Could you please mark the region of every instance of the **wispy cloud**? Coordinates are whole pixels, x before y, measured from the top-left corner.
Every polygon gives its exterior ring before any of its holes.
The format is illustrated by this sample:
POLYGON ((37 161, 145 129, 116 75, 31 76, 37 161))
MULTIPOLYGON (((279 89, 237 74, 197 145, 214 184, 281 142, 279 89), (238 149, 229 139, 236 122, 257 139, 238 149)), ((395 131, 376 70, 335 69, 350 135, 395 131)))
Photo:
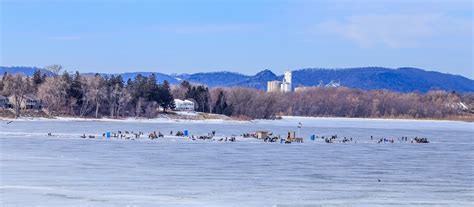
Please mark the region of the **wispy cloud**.
POLYGON ((318 30, 326 31, 332 34, 336 34, 344 38, 349 40, 362 47, 368 47, 383 46, 391 48, 403 48, 419 46, 421 42, 429 38, 436 37, 442 37, 449 38, 450 35, 468 35, 472 34, 471 28, 471 24, 468 20, 450 17, 438 14, 413 14, 409 15, 403 14, 382 14, 380 15, 360 15, 352 16, 342 21, 327 21, 323 22, 318 25, 318 30))

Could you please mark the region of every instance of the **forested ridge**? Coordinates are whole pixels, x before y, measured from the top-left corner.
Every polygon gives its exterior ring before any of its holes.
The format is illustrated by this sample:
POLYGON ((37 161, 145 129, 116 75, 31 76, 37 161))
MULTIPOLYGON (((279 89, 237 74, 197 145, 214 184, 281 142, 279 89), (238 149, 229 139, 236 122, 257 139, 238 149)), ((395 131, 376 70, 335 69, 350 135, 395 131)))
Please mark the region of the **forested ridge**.
MULTIPOLYGON (((293 86, 315 86, 332 82, 337 82, 346 87, 350 88, 366 90, 387 90, 401 92, 420 92, 425 93, 431 90, 439 90, 463 92, 474 92, 474 80, 458 75, 443 73, 415 68, 406 67, 394 69, 381 67, 362 67, 358 68, 342 68, 338 69, 316 68, 312 68, 293 70, 293 86)), ((161 84, 165 79, 171 84, 177 84, 184 80, 194 84, 202 84, 211 88, 218 87, 240 87, 253 88, 266 91, 267 81, 278 80, 282 80, 283 76, 274 74, 271 70, 267 69, 259 72, 253 75, 246 75, 238 73, 225 71, 217 72, 203 72, 191 74, 173 74, 169 75, 156 72, 133 72, 117 74, 100 74, 103 76, 121 75, 124 80, 133 79, 139 74, 149 77, 153 73, 161 84)), ((14 74, 33 75, 34 71, 40 69, 35 67, 0 67, 0 74, 7 73, 14 74)), ((41 69, 43 73, 49 73, 49 70, 41 69)), ((89 73, 84 75, 95 75, 89 73)))
POLYGON ((270 93, 252 88, 238 87, 219 87, 209 88, 205 85, 195 84, 185 81, 172 85, 167 81, 158 81, 155 75, 144 76, 140 74, 126 80, 120 75, 105 75, 101 74, 83 75, 78 72, 73 73, 63 72, 61 66, 56 65, 49 68, 47 74, 41 70, 37 70, 30 76, 18 74, 3 73, 0 84, 0 95, 7 97, 16 97, 12 103, 12 109, 18 117, 22 115, 21 100, 27 97, 34 97, 41 101, 43 112, 49 116, 100 117, 118 118, 131 117, 155 117, 160 113, 168 113, 173 110, 175 98, 192 100, 195 104, 195 110, 201 112, 222 114, 242 119, 271 118, 276 118, 283 115, 300 116, 400 118, 462 119, 473 120, 472 107, 474 103, 474 93, 460 93, 453 91, 432 90, 426 93, 414 92, 404 93, 385 90, 362 90, 343 87, 337 88, 309 87, 302 91, 287 93, 270 93))

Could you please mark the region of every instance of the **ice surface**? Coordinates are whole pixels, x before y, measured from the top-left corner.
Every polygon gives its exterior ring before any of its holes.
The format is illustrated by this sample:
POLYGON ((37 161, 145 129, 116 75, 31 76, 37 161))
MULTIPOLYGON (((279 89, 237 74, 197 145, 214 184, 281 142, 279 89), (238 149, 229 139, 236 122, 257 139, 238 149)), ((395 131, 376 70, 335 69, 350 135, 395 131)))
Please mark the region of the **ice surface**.
POLYGON ((474 124, 465 122, 358 119, 284 117, 277 121, 260 120, 248 122, 208 121, 94 121, 60 120, 15 121, 8 125, 6 121, 0 121, 0 206, 189 206, 345 206, 424 206, 428 205, 449 206, 472 206, 474 199, 474 124), (296 131, 299 121, 302 125, 300 134, 308 140, 302 144, 265 143, 252 139, 240 139, 236 142, 198 141, 173 137, 149 140, 80 139, 82 133, 99 135, 107 131, 127 130, 148 132, 160 131, 167 135, 171 131, 188 129, 191 134, 202 135, 214 130, 222 137, 261 130, 269 130, 283 135, 290 130, 296 131), (377 144, 370 140, 371 134, 375 137, 388 137, 415 136, 428 137, 432 143, 426 144, 395 143, 377 144), (321 136, 337 134, 341 137, 353 137, 358 143, 344 144, 326 144, 319 140, 312 142, 307 139, 312 133, 321 136), (47 137, 48 132, 53 133, 54 137, 47 137))

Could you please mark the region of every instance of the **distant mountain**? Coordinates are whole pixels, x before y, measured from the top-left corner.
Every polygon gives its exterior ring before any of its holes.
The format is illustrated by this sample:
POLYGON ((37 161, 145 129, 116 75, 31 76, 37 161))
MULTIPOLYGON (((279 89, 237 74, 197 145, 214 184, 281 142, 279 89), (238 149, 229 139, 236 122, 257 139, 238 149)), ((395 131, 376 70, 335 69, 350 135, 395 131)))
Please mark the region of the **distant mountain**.
MULTIPOLYGON (((450 91, 452 90, 460 92, 474 92, 474 81, 462 76, 430 71, 414 68, 403 68, 393 69, 381 67, 365 67, 361 68, 333 69, 304 69, 292 71, 293 87, 302 86, 316 86, 321 83, 328 84, 336 82, 342 86, 367 90, 378 90, 383 89, 402 92, 415 92, 413 91, 425 92, 437 89, 450 91)), ((264 70, 253 76, 248 76, 236 73, 226 72, 202 73, 193 74, 183 79, 192 82, 205 84, 211 87, 221 86, 232 87, 247 87, 265 90, 268 81, 275 80, 283 80, 283 75, 277 76, 270 70, 264 70)))
POLYGON ((222 72, 194 73, 196 74, 175 75, 175 78, 182 80, 186 80, 192 83, 199 84, 204 84, 210 87, 246 87, 259 89, 266 90, 267 82, 273 80, 277 80, 278 76, 271 71, 267 69, 260 72, 253 76, 244 75, 239 73, 229 72, 224 71, 222 72))
POLYGON ((186 80, 192 83, 196 83, 205 84, 210 87, 219 87, 219 86, 223 87, 234 86, 245 80, 249 79, 251 76, 247 76, 242 74, 232 72, 228 72, 224 71, 225 72, 215 72, 201 73, 197 73, 185 76, 182 76, 183 80, 186 80))
POLYGON ((332 69, 305 69, 293 71, 293 82, 295 86, 301 85, 308 86, 314 86, 318 85, 320 81, 327 83, 334 80, 339 81, 342 86, 367 90, 385 89, 394 91, 405 92, 411 92, 416 91, 425 92, 429 90, 439 89, 448 91, 452 90, 460 92, 474 92, 474 81, 462 76, 430 71, 414 68, 404 68, 392 69, 380 67, 366 67, 364 68, 332 69))
POLYGON ((166 74, 153 72, 132 72, 128 73, 123 73, 119 74, 122 75, 124 81, 126 81, 129 79, 133 79, 139 74, 148 77, 152 74, 155 74, 156 78, 159 83, 161 83, 165 80, 169 82, 171 84, 178 84, 179 82, 179 80, 172 76, 166 74))
MULTIPOLYGON (((395 69, 380 67, 362 67, 360 68, 332 69, 314 68, 302 69, 293 71, 293 86, 316 86, 322 84, 338 83, 342 86, 367 90, 378 90, 383 89, 402 92, 415 92, 413 91, 425 92, 436 89, 449 91, 468 92, 474 92, 474 81, 462 76, 430 71, 426 71, 422 69, 408 67, 395 69)), ((231 72, 213 72, 189 74, 175 74, 169 75, 161 73, 155 73, 159 82, 166 80, 172 84, 177 84, 182 81, 186 80, 192 83, 204 84, 210 87, 248 87, 265 90, 268 81, 275 80, 283 80, 283 75, 278 76, 269 70, 264 70, 252 76, 231 72)), ((38 68, 34 67, 0 67, 0 76, 5 72, 12 73, 20 73, 30 75, 38 68)), ((153 72, 133 72, 121 74, 125 81, 129 78, 134 79, 138 73, 148 77, 153 72)))
POLYGON ((52 73, 50 71, 43 69, 35 67, 18 66, 8 67, 0 66, 0 76, 1 76, 6 72, 10 74, 22 74, 28 76, 32 76, 36 70, 40 70, 43 74, 46 74, 51 75, 52 73))
POLYGON ((267 69, 260 72, 253 76, 248 77, 246 80, 237 83, 231 86, 236 86, 254 88, 262 90, 266 90, 267 86, 267 82, 270 81, 277 80, 278 78, 273 72, 267 69))
POLYGON ((185 80, 189 78, 190 76, 190 74, 185 74, 187 73, 181 74, 173 73, 170 75, 180 81, 183 80, 185 80))
MULTIPOLYGON (((166 80, 171 84, 178 84, 180 81, 174 77, 166 74, 153 72, 130 72, 126 73, 111 74, 103 73, 99 73, 101 76, 106 77, 121 75, 125 83, 129 79, 135 79, 135 77, 139 74, 141 74, 143 76, 148 77, 152 74, 155 74, 156 78, 158 83, 163 83, 164 80, 166 80)), ((87 76, 93 76, 98 73, 81 73, 82 75, 87 76)))

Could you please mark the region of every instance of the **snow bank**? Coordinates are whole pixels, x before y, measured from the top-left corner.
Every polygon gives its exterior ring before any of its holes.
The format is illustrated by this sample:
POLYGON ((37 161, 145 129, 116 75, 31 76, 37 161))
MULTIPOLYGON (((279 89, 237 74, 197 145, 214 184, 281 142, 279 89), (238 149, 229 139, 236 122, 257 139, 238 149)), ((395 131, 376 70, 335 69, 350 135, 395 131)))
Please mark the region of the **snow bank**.
MULTIPOLYGON (((21 117, 23 118, 14 119, 4 118, 0 118, 0 120, 5 121, 13 121, 17 122, 32 121, 45 121, 52 122, 56 121, 63 122, 105 122, 113 122, 136 123, 181 123, 179 122, 188 123, 235 123, 244 122, 237 120, 215 119, 197 119, 175 118, 169 118, 171 117, 163 118, 165 117, 148 119, 146 118, 133 118, 133 117, 121 119, 102 118, 98 119, 94 118, 88 118, 66 117, 45 118, 41 117, 21 117)), ((190 114, 186 116, 198 116, 190 114)))

